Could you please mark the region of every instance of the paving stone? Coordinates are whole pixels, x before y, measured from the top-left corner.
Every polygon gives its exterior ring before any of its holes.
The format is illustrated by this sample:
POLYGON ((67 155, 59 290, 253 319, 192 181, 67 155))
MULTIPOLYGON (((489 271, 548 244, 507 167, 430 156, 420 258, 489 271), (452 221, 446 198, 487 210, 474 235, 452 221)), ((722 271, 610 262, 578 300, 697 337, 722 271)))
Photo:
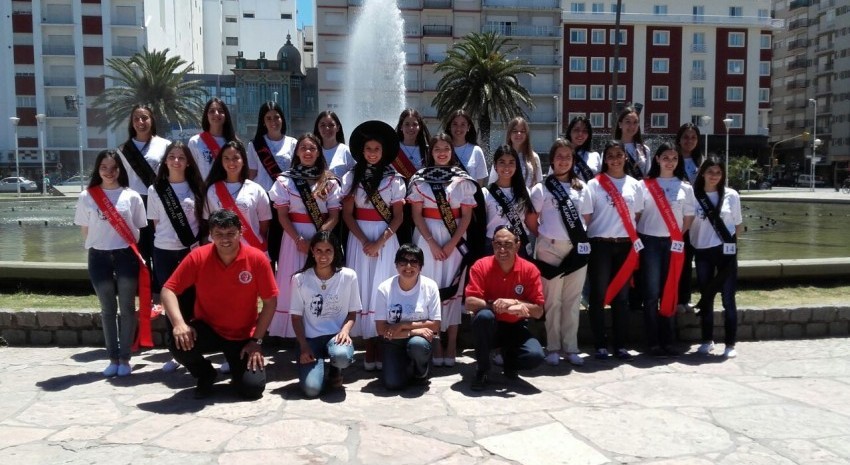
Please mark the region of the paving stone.
POLYGON ((829 323, 829 336, 845 336, 850 334, 850 331, 848 331, 848 321, 837 321, 829 323))
POLYGON ((66 312, 64 315, 64 322, 65 326, 72 328, 87 329, 92 328, 94 324, 93 317, 91 312, 66 312))
POLYGON ((64 326, 63 317, 63 313, 58 311, 36 311, 36 318, 38 323, 38 327, 43 329, 60 328, 64 326))
POLYGON ((47 345, 53 343, 53 332, 48 330, 31 330, 29 333, 29 343, 35 345, 47 345))
POLYGON ((0 336, 11 346, 21 346, 26 344, 27 334, 25 330, 17 329, 4 329, 0 331, 0 336))
POLYGON ((828 323, 808 323, 805 328, 805 333, 806 337, 811 338, 823 337, 828 335, 829 330, 828 323))
POLYGON ((525 430, 487 438, 477 441, 485 448, 492 453, 522 464, 534 465, 543 464, 586 464, 591 465, 608 463, 609 459, 599 451, 574 436, 564 425, 557 423, 549 424, 525 430))
POLYGON ((836 454, 842 457, 846 460, 850 460, 850 436, 837 436, 816 440, 817 443, 827 448, 836 454))
POLYGON ((720 465, 739 465, 743 464, 752 465, 796 465, 794 462, 769 449, 758 444, 743 444, 731 452, 720 457, 714 462, 720 465))
POLYGON ((203 418, 197 418, 172 429, 168 433, 157 438, 151 444, 165 448, 188 452, 211 452, 217 450, 225 443, 231 439, 245 427, 233 425, 227 422, 203 418))
POLYGON ((850 424, 845 416, 821 409, 806 406, 782 404, 758 405, 716 409, 714 413, 715 421, 723 427, 755 439, 814 439, 822 437, 826 431, 830 436, 850 434, 850 424), (772 421, 763 421, 769 417, 772 421))
POLYGON ((811 440, 791 439, 790 440, 772 441, 767 442, 766 445, 780 455, 791 460, 796 463, 840 463, 844 461, 841 457, 824 447, 811 440))
POLYGON ((816 308, 813 308, 811 318, 813 322, 824 322, 828 323, 833 321, 836 319, 838 312, 835 307, 820 307, 816 308))
POLYGON ((362 423, 359 432, 360 441, 357 456, 360 463, 371 464, 409 464, 416 465, 433 462, 449 455, 459 450, 459 446, 442 442, 428 437, 411 433, 398 428, 393 428, 369 422, 362 423))
POLYGON ((53 433, 53 429, 12 426, 0 425, 0 449, 2 449, 40 440, 53 433))
POLYGON ((812 308, 798 308, 794 309, 789 309, 788 313, 789 317, 788 321, 799 323, 805 323, 811 320, 812 314, 812 308))
POLYGON ((782 334, 783 338, 788 339, 798 339, 803 337, 804 332, 804 328, 802 324, 794 324, 790 323, 782 326, 782 334))
POLYGON ((286 448, 333 443, 343 443, 346 439, 349 430, 348 426, 321 421, 305 419, 287 419, 268 424, 246 428, 234 436, 224 448, 229 451, 261 449, 286 448))
POLYGON ((23 311, 18 311, 13 314, 14 325, 16 328, 29 329, 33 329, 38 328, 38 324, 35 312, 23 311))

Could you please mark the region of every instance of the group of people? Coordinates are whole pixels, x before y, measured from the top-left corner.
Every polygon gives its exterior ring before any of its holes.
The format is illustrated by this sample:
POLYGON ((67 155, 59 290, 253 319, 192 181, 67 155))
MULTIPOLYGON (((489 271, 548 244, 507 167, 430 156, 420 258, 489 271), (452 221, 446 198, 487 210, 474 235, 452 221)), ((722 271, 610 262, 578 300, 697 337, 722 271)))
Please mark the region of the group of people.
POLYGON ((219 372, 229 373, 236 391, 247 398, 261 396, 265 386, 262 345, 264 335, 295 338, 300 386, 306 396, 317 397, 324 388, 342 385, 342 370, 354 363, 353 337, 363 338, 365 370, 381 370, 383 383, 391 390, 426 381, 433 367, 456 365, 458 327, 464 312, 471 313, 478 368, 471 388, 485 388, 491 364, 502 365, 507 377, 542 363, 583 365, 577 339, 580 300, 587 295, 596 358, 632 358, 625 339, 630 289, 642 300, 648 353, 659 356, 674 355, 672 317, 690 301, 691 262, 696 261, 703 340, 698 351, 707 355, 713 351, 713 300, 720 291, 726 316, 724 356, 735 357, 736 239, 742 228, 738 194, 725 186, 725 167, 718 161, 700 156, 698 127, 683 124, 674 144, 664 143, 652 153, 642 140, 637 111, 629 107, 619 115, 615 139, 607 142, 601 155, 591 149, 592 129, 588 118, 576 117, 550 149, 548 173, 532 148, 528 122, 519 116, 508 123, 505 143, 496 149, 489 170, 471 116, 461 109, 448 117, 444 130, 432 138, 419 111, 404 109, 395 128, 378 121, 367 121, 354 128, 346 145, 341 121, 333 111, 319 113, 312 132, 292 139, 281 107, 270 101, 259 108, 256 134, 246 145, 236 137, 228 107, 215 97, 205 105, 201 132, 186 144, 157 137, 156 118, 149 106, 137 105, 130 115, 127 143, 98 155, 89 185, 78 200, 75 221, 83 229, 91 279, 102 308, 103 329, 109 360, 104 376, 129 376, 131 348, 151 345, 150 320, 159 302, 167 316, 172 359, 162 367, 169 372, 183 364, 197 380, 196 396, 208 397, 219 372), (545 318, 546 351, 528 330, 529 318, 545 318), (203 354, 223 351, 226 361, 217 371, 203 354), (613 320, 610 342, 603 308, 610 304, 613 320))

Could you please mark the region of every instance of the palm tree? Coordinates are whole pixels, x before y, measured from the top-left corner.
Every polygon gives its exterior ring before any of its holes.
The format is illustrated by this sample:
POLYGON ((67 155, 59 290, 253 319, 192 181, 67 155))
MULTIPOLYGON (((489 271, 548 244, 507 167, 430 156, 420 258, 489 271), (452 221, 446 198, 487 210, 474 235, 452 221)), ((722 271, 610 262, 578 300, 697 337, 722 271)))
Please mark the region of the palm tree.
POLYGON ((128 59, 112 58, 107 60, 108 66, 113 73, 102 76, 112 80, 115 85, 107 89, 95 99, 94 106, 104 110, 107 118, 106 126, 111 130, 115 130, 126 125, 132 108, 136 104, 143 103, 151 106, 160 132, 165 133, 172 123, 197 125, 199 116, 202 112, 206 93, 198 80, 184 81, 185 75, 193 70, 193 63, 189 64, 179 56, 167 57, 169 49, 149 51, 145 48, 128 59))
POLYGON ((505 122, 516 116, 527 116, 521 105, 533 109, 534 105, 529 92, 520 84, 517 76, 521 74, 535 75, 532 67, 517 59, 508 59, 506 55, 514 51, 516 47, 506 50, 502 48, 508 40, 492 32, 469 34, 449 50, 445 59, 435 67, 436 71, 445 73, 438 83, 437 88, 438 93, 431 103, 436 107, 439 118, 445 122, 447 115, 458 109, 465 109, 477 121, 479 133, 479 141, 489 160, 490 152, 489 143, 492 117, 505 122))

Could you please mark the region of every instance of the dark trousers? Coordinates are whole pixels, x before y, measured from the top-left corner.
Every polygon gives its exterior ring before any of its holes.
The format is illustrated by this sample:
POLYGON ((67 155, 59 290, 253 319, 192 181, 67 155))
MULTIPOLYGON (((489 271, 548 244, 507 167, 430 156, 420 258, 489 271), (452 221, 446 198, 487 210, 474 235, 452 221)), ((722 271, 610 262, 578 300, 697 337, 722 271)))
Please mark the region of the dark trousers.
MULTIPOLYGON (((188 248, 180 250, 167 250, 154 247, 153 252, 155 278, 159 283, 164 284, 169 279, 171 275, 183 259, 192 251, 188 248)), ((193 319, 195 298, 195 287, 191 286, 178 296, 178 302, 183 320, 188 323, 193 319)), ((167 329, 167 342, 168 344, 173 336, 173 326, 171 321, 165 317, 167 329)))
POLYGON ((277 264, 282 240, 283 230, 278 218, 278 212, 276 208, 271 208, 272 213, 272 217, 269 225, 267 241, 269 255, 272 263, 273 269, 277 270, 277 264))
POLYGON ((475 339, 475 356, 479 372, 487 372, 491 368, 490 353, 493 348, 500 347, 505 371, 530 370, 540 365, 545 357, 543 349, 539 341, 533 337, 527 326, 527 319, 512 323, 497 321, 494 311, 485 308, 478 311, 472 319, 472 329, 475 339))
POLYGON ((673 318, 659 315, 659 305, 668 274, 671 257, 671 237, 663 237, 640 235, 644 248, 640 253, 640 266, 639 273, 641 277, 644 319, 647 347, 666 346, 672 344, 673 328, 673 318))
POLYGON ((691 302, 693 269, 694 255, 694 249, 690 241, 689 231, 684 232, 685 250, 685 258, 679 283, 679 295, 678 300, 679 304, 687 304, 691 302))
MULTIPOLYGON (((587 278, 590 283, 589 314, 596 349, 608 348, 608 336, 606 331, 605 318, 603 310, 605 294, 610 283, 625 261, 632 246, 630 242, 618 243, 593 240, 588 267, 587 278)), ((614 297, 611 303, 613 344, 615 349, 625 348, 625 342, 627 331, 629 303, 629 286, 628 281, 614 297)))
POLYGON ((216 377, 216 372, 210 361, 203 356, 207 353, 223 352, 225 357, 231 368, 231 382, 240 396, 253 399, 261 397, 266 385, 266 375, 264 370, 256 371, 247 370, 247 359, 240 356, 241 349, 248 343, 250 339, 236 340, 229 340, 222 337, 203 321, 197 320, 188 323, 198 332, 193 348, 187 351, 177 349, 174 340, 170 342, 169 349, 175 359, 187 368, 194 377, 200 379, 208 379, 216 377))
MULTIPOLYGON (((137 244, 140 254, 145 261, 151 277, 151 290, 153 294, 157 295, 161 292, 161 287, 164 282, 160 282, 157 278, 153 270, 153 258, 154 228, 153 221, 148 220, 147 225, 140 229, 140 236, 137 244)), ((147 195, 141 195, 146 210, 147 212, 147 195)))
MULTIPOLYGON (((698 281, 701 291, 707 287, 721 269, 728 265, 732 267, 720 289, 722 305, 724 309, 724 326, 725 332, 724 341, 727 346, 734 346, 736 342, 737 326, 737 310, 735 297, 737 282, 737 255, 724 255, 722 250, 724 246, 720 245, 706 249, 695 250, 695 261, 698 281)), ((717 291, 712 289, 706 299, 700 299, 704 302, 700 310, 702 337, 702 342, 708 342, 713 341, 713 332, 714 328, 713 319, 714 301, 717 291)))

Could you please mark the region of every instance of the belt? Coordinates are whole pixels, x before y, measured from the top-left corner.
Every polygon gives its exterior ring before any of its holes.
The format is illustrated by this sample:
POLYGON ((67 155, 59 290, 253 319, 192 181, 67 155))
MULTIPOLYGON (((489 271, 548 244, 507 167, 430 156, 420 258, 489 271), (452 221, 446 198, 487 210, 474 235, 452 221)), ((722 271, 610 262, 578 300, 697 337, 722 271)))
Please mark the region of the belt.
POLYGON ((618 237, 614 238, 602 237, 594 237, 589 240, 598 242, 619 243, 630 243, 631 239, 628 237, 618 237))
MULTIPOLYGON (((422 208, 423 217, 433 219, 438 219, 442 220, 443 218, 438 208, 422 208)), ((460 215, 460 209, 451 208, 451 211, 454 218, 457 219, 460 215)))
MULTIPOLYGON (((311 218, 309 214, 303 213, 295 213, 291 212, 287 214, 291 222, 296 223, 306 223, 311 224, 313 223, 311 218)), ((329 214, 323 212, 322 217, 323 221, 327 219, 329 214)))
POLYGON ((375 209, 365 208, 356 208, 354 213, 355 219, 359 220, 368 221, 377 221, 384 222, 383 217, 375 209))

